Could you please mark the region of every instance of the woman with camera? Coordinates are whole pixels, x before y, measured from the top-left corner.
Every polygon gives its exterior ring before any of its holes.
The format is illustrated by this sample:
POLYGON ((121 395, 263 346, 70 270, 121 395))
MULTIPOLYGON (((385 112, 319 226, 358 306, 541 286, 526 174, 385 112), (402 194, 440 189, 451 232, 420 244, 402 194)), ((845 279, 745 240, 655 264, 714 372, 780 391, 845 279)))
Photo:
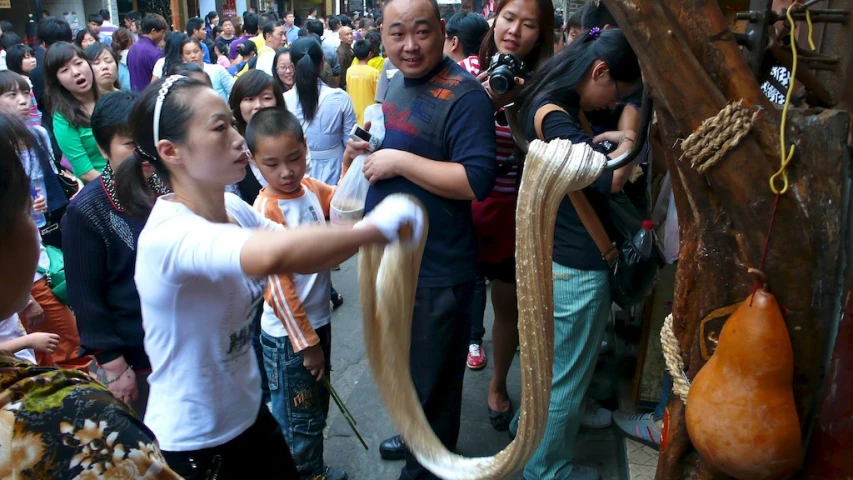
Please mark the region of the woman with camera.
MULTIPOLYGON (((598 248, 581 221, 570 199, 566 196, 559 207, 554 237, 553 276, 554 288, 554 357, 550 407, 544 437, 534 455, 524 469, 524 478, 597 479, 601 477, 595 469, 573 464, 574 445, 582 416, 582 399, 590 383, 602 337, 609 318, 610 300, 609 269, 598 248)), ((617 29, 603 31, 594 28, 541 67, 539 72, 519 98, 521 104, 520 117, 526 139, 537 139, 535 121, 540 120, 543 139, 549 141, 558 138, 567 139, 575 143, 587 143, 600 153, 607 153, 601 143, 609 142, 617 147, 608 156, 614 158, 632 149, 636 133, 621 121, 617 130, 604 132, 592 138, 585 132, 585 113, 613 108, 640 87, 641 76, 637 58, 621 31, 617 29), (563 110, 550 111, 537 119, 537 111, 552 103, 563 110)), ((634 167, 632 163, 616 171, 607 172, 582 191, 606 229, 611 225, 608 200, 611 193, 621 191, 634 167)), ((510 429, 517 428, 517 415, 510 429)))
MULTIPOLYGON (((498 175, 493 192, 483 202, 473 202, 473 216, 478 245, 480 274, 490 280, 495 318, 493 330, 493 375, 489 385, 488 402, 489 417, 493 427, 498 430, 507 430, 513 417, 513 409, 508 396, 506 380, 518 343, 514 248, 515 216, 520 165, 512 159, 520 159, 502 108, 514 102, 529 75, 536 71, 541 63, 553 55, 554 8, 551 0, 501 0, 498 4, 494 21, 481 45, 479 62, 482 67, 488 67, 478 77, 492 100, 496 113, 496 124, 498 175)), ((485 356, 482 348, 485 289, 483 282, 481 308, 473 310, 471 342, 469 346, 468 367, 474 369, 485 366, 485 356)))

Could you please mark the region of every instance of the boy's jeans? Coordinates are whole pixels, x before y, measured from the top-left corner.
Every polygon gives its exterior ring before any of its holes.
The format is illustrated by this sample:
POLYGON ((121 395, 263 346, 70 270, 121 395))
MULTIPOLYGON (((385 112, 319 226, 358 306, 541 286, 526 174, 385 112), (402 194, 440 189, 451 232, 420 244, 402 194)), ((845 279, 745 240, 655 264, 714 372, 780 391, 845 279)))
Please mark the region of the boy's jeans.
MULTIPOLYGON (((271 412, 279 423, 301 477, 309 479, 323 472, 323 433, 329 408, 330 395, 321 382, 317 382, 303 365, 303 353, 294 353, 288 337, 276 338, 261 332, 264 365, 268 379, 271 396, 271 412)), ((325 377, 330 378, 331 325, 327 325, 316 330, 325 358, 325 377)))

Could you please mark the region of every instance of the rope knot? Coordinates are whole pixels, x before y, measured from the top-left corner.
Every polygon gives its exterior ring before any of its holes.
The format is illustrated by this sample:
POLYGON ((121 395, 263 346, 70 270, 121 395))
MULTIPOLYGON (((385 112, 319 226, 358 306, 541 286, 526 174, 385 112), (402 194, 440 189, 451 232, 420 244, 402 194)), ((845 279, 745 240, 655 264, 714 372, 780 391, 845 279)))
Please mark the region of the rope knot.
POLYGON ((728 151, 736 147, 751 128, 759 113, 759 109, 751 109, 743 107, 743 100, 727 104, 716 116, 706 119, 681 145, 683 156, 691 160, 691 167, 696 168, 700 173, 704 173, 722 159, 728 151))

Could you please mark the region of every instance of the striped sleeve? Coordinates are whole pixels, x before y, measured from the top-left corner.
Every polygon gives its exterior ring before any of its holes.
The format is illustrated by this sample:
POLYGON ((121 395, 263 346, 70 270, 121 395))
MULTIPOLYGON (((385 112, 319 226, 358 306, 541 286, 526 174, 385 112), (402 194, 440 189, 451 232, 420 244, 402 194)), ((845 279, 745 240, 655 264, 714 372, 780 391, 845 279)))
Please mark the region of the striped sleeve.
POLYGON ((329 218, 330 212, 330 204, 333 196, 337 189, 337 186, 332 186, 324 183, 312 178, 306 178, 307 182, 304 186, 314 193, 317 197, 323 210, 324 216, 329 218))
MULTIPOLYGON (((304 309, 297 293, 293 285, 291 274, 269 275, 264 298, 286 330, 294 352, 299 352, 310 346, 319 344, 319 339, 304 309)), ((286 226, 284 216, 276 200, 260 194, 256 200, 254 206, 263 216, 282 225, 286 226)))

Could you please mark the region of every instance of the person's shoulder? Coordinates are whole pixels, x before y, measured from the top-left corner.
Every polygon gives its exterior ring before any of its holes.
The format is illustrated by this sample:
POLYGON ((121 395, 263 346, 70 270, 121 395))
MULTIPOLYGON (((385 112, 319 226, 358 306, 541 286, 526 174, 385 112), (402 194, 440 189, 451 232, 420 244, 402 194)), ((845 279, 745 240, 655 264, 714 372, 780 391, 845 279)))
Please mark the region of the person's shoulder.
POLYGON ((100 177, 85 185, 69 203, 66 210, 66 215, 73 216, 77 214, 85 215, 89 211, 105 206, 111 206, 111 203, 105 191, 100 177))

